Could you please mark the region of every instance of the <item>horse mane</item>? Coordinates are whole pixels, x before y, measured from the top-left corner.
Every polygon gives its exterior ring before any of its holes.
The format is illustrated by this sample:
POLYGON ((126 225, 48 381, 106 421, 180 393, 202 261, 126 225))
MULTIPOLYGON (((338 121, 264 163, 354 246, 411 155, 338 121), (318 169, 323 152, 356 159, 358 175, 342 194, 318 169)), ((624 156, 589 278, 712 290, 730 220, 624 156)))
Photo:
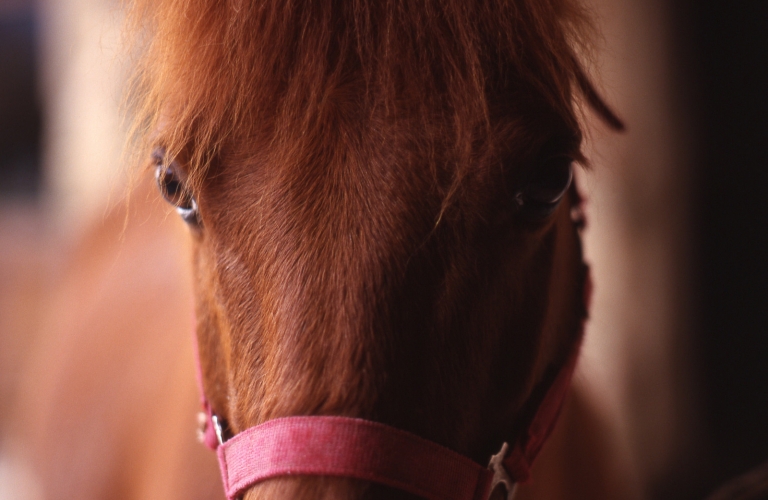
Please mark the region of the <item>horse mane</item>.
POLYGON ((335 130, 329 123, 345 119, 358 124, 376 114, 391 120, 414 120, 422 138, 411 142, 417 147, 452 151, 458 173, 477 150, 478 132, 490 128, 489 94, 524 87, 546 100, 549 106, 569 122, 576 122, 572 101, 577 92, 614 129, 623 126, 591 86, 577 57, 588 54, 593 31, 587 11, 576 0, 378 0, 374 2, 363 0, 132 0, 127 31, 140 55, 131 95, 136 119, 133 136, 145 147, 148 139, 162 144, 172 156, 185 154, 192 184, 199 183, 225 145, 253 137, 268 137, 269 148, 289 155, 335 130), (357 116, 349 117, 335 104, 352 99, 357 116))

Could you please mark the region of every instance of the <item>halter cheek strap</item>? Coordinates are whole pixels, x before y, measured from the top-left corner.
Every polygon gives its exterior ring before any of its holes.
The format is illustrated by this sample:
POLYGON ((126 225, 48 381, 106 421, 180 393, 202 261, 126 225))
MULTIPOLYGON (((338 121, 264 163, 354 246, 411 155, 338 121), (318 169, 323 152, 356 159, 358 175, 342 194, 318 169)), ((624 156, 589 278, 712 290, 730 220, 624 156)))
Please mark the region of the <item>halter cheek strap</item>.
MULTIPOLYGON (((508 500, 512 498, 516 483, 528 481, 534 459, 553 430, 567 394, 580 349, 582 334, 581 331, 567 359, 545 394, 526 432, 512 448, 505 442, 500 452, 492 457, 488 469, 456 452, 411 433, 376 422, 354 418, 327 416, 299 416, 275 419, 247 429, 224 442, 221 428, 202 389, 202 378, 199 359, 195 351, 202 406, 200 440, 217 453, 227 500, 234 500, 253 485, 270 478, 294 475, 319 475, 361 479, 385 485, 432 500, 487 500, 500 482, 505 485, 508 500)), ((585 304, 588 304, 591 288, 588 275, 585 285, 585 304)))
POLYGON ((221 435, 221 427, 219 424, 218 419, 214 414, 210 403, 205 394, 197 338, 193 337, 193 347, 195 359, 196 377, 202 410, 198 415, 198 440, 212 450, 216 450, 219 444, 223 442, 223 438, 221 435))

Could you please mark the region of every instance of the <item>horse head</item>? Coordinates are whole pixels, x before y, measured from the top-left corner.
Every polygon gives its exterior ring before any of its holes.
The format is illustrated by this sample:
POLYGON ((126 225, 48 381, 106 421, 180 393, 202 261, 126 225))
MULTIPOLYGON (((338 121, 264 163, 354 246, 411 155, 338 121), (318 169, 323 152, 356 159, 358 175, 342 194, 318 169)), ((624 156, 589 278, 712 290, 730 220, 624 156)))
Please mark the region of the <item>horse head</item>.
MULTIPOLYGON (((620 124, 590 87, 575 55, 587 25, 579 6, 565 0, 366 2, 359 0, 342 1, 179 2, 155 0, 134 7, 145 50, 138 88, 143 96, 138 121, 152 142, 159 187, 187 223, 193 240, 197 330, 203 389, 225 440, 251 427, 286 416, 352 417, 385 424, 441 445, 484 465, 503 443, 520 443, 551 384, 578 345, 586 312, 584 296, 587 274, 580 247, 581 204, 573 182, 573 169, 583 161, 576 95, 580 95, 616 127, 620 124)), ((397 489, 367 481, 309 475, 276 476, 247 488, 244 498, 411 498, 397 489)))

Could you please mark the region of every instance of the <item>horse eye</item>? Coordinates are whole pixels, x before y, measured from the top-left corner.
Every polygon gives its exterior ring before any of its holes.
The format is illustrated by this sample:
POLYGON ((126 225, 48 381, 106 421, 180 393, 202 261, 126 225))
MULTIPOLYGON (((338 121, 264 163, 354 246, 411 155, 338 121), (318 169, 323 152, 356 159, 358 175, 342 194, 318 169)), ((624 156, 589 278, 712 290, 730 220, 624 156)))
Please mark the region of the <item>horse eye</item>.
POLYGON ((570 186, 573 176, 573 159, 564 155, 559 155, 547 159, 538 166, 524 188, 516 194, 516 200, 521 209, 530 215, 544 218, 554 212, 570 186))
POLYGON ((196 201, 186 188, 178 171, 178 166, 174 163, 167 164, 162 154, 154 153, 153 158, 156 162, 155 175, 158 186, 164 199, 176 208, 176 210, 185 222, 191 226, 199 226, 200 222, 198 208, 196 201))

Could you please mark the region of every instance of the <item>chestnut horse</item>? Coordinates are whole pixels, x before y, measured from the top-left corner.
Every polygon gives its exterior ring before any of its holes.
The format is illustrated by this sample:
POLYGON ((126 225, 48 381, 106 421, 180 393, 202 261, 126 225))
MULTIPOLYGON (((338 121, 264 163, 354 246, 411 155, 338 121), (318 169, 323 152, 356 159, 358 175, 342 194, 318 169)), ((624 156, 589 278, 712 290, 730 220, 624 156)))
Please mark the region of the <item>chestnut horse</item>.
MULTIPOLYGON (((197 329, 204 388, 213 412, 225 423, 223 441, 261 423, 288 416, 354 417, 441 445, 482 465, 504 442, 519 443, 550 386, 579 346, 586 273, 579 246, 580 202, 571 181, 582 138, 573 99, 579 94, 615 128, 621 125, 591 88, 575 56, 586 36, 586 17, 569 1, 450 2, 280 2, 158 1, 135 5, 134 19, 146 52, 138 88, 142 96, 137 131, 156 144, 154 156, 162 193, 179 210, 193 235, 197 329)), ((147 416, 146 398, 126 399, 149 372, 127 365, 118 405, 88 405, 85 392, 63 393, 64 377, 50 381, 48 399, 76 409, 75 427, 55 410, 44 413, 54 429, 58 418, 64 431, 50 436, 70 438, 81 455, 97 456, 123 436, 158 436, 151 443, 133 441, 101 469, 118 470, 126 462, 162 477, 144 457, 159 461, 184 452, 154 445, 175 429, 147 416)), ((294 474, 248 485, 245 498, 409 498, 399 489, 359 480, 294 474)), ((139 330, 152 342, 167 340, 140 326, 146 319, 133 314, 118 323, 92 315, 91 328, 83 329, 82 318, 55 316, 68 332, 125 331, 118 337, 134 348, 139 330)), ((100 370, 107 373, 120 357, 132 357, 132 351, 97 336, 100 370)), ((97 279, 92 304, 78 304, 93 283, 81 280, 64 298, 89 313, 104 297, 97 279)), ((65 463, 75 454, 42 437, 37 458, 65 463)), ((77 384, 115 393, 117 386, 93 377, 84 363, 74 367, 77 384)), ((111 496, 141 496, 143 485, 128 477, 104 490, 111 496)), ((64 348, 75 351, 70 360, 87 354, 64 337, 47 352, 55 360, 64 348)), ((145 359, 158 366, 175 344, 171 336, 166 346, 145 359)), ((166 303, 138 294, 133 304, 163 309, 166 303)), ((168 404, 154 398, 159 414, 173 421, 168 404)), ((98 264, 92 254, 84 253, 77 270, 98 264)), ((173 363, 155 383, 176 380, 173 363)), ((58 476, 58 489, 65 489, 72 472, 58 476)), ((42 357, 37 374, 56 368, 42 357)), ((179 315, 164 310, 158 325, 179 315)), ((182 389, 175 410, 186 408, 182 389)), ((121 287, 133 289, 130 280, 119 280, 121 287)), ((107 262, 105 275, 119 270, 107 262)), ((46 397, 23 390, 32 400, 46 397)))
MULTIPOLYGON (((222 422, 221 442, 259 424, 290 416, 352 417, 384 424, 443 446, 483 465, 505 443, 520 443, 548 389, 577 348, 586 311, 583 295, 587 276, 577 231, 582 223, 572 170, 580 160, 581 130, 573 98, 581 95, 614 129, 622 126, 593 90, 577 60, 586 38, 587 20, 579 5, 569 0, 507 0, 333 1, 329 0, 241 2, 153 0, 135 5, 133 14, 145 51, 139 82, 138 134, 152 143, 158 181, 165 198, 176 207, 193 235, 195 306, 203 390, 213 414, 222 422)), ((375 482, 294 473, 247 485, 243 498, 412 498, 408 493, 375 482)))

